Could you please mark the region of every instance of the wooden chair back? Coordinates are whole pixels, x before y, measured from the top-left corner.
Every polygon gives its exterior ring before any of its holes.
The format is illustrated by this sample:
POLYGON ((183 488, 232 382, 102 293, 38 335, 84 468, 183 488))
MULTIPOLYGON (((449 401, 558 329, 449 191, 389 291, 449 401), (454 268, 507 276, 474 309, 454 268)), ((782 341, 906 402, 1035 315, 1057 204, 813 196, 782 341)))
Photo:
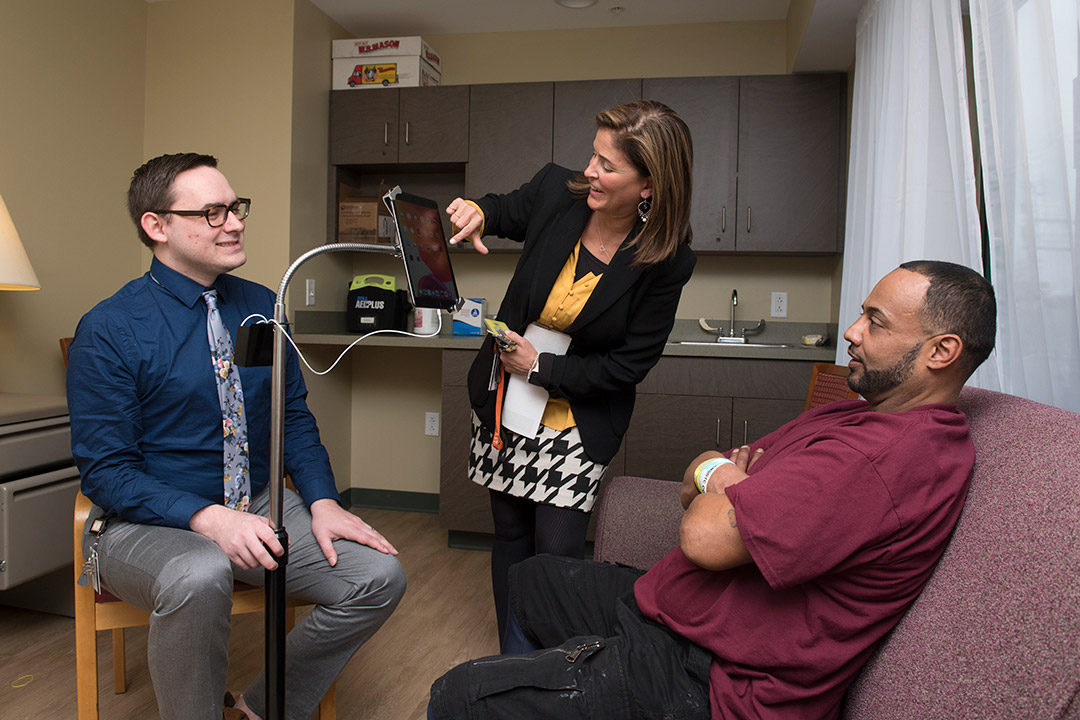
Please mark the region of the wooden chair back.
POLYGON ((857 399, 860 395, 847 386, 847 378, 850 373, 849 367, 823 363, 814 363, 812 374, 804 406, 804 411, 823 404, 843 399, 857 399))

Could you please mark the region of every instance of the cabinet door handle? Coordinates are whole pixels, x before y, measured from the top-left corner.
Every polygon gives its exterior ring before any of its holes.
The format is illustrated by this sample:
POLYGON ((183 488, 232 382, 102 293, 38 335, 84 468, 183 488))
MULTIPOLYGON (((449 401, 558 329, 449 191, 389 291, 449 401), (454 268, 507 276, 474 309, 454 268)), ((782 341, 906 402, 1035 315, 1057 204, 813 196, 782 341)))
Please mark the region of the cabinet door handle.
POLYGON ((384 122, 384 147, 389 145, 389 122, 384 122))
POLYGON ((716 420, 716 441, 715 443, 718 448, 722 445, 720 443, 721 421, 719 417, 716 420))
POLYGON ((721 216, 721 233, 726 233, 726 206, 723 206, 721 216))
POLYGON ((748 420, 744 419, 744 423, 743 445, 747 445, 748 431, 748 420))
POLYGON ((405 143, 407 146, 411 144, 410 141, 410 122, 407 120, 405 128, 405 143))
POLYGON ((748 205, 747 212, 747 232, 749 233, 751 230, 751 209, 748 205))

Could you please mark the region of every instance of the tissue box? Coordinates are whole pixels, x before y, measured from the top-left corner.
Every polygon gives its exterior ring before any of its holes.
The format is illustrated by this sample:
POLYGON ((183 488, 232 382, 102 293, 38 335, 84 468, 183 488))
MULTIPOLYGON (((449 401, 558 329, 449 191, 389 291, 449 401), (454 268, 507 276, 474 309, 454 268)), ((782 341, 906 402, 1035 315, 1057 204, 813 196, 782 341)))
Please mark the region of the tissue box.
POLYGON ((465 299, 464 304, 453 316, 452 331, 454 335, 473 335, 478 336, 482 334, 482 322, 485 315, 486 302, 482 297, 473 299, 465 299))

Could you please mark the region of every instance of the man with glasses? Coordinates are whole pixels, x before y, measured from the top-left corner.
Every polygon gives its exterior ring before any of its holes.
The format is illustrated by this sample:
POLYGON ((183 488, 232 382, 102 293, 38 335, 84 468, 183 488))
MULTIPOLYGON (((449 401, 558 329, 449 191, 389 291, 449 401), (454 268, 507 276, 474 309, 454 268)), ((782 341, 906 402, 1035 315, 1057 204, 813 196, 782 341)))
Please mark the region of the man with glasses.
MULTIPOLYGON (((272 317, 275 295, 267 288, 228 274, 245 263, 244 232, 251 200, 237 197, 211 155, 183 154, 156 157, 135 171, 128 192, 129 211, 142 241, 153 253, 150 270, 84 315, 69 349, 68 391, 73 453, 82 476, 82 491, 96 504, 83 541, 89 564, 84 579, 151 613, 147 656, 162 719, 208 720, 264 717, 265 681, 263 673, 236 699, 225 692, 233 580, 260 586, 284 550, 268 521, 271 368, 235 366, 231 355, 238 328, 255 317, 272 317)), ((298 492, 286 490, 284 516, 289 535, 287 593, 317 605, 287 637, 287 718, 307 720, 350 657, 388 619, 405 590, 405 578, 392 545, 366 523, 341 507, 328 457, 306 403, 306 390, 295 351, 289 353, 286 372, 284 463, 298 492)))

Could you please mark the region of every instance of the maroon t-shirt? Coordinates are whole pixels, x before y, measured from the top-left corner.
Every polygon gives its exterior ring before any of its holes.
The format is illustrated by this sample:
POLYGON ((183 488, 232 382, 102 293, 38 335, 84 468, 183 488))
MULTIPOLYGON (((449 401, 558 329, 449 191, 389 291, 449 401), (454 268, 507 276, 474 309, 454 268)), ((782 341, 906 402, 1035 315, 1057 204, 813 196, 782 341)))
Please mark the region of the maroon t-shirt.
POLYGON ((714 653, 710 690, 713 718, 830 718, 838 716, 843 693, 885 634, 895 625, 926 583, 960 514, 975 458, 966 418, 954 405, 930 405, 895 414, 872 412, 863 400, 835 402, 809 411, 752 446, 766 448, 743 482, 725 489, 735 508, 739 531, 754 563, 719 573, 698 568, 677 547, 637 581, 634 594, 643 613, 714 653))

